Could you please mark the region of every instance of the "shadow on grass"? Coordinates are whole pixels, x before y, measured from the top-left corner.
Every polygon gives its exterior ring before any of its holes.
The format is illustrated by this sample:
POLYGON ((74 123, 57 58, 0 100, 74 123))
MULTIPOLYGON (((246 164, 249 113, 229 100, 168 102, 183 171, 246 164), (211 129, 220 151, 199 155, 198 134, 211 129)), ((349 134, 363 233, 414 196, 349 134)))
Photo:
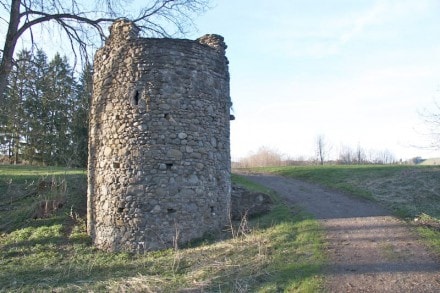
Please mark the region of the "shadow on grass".
MULTIPOLYGON (((251 221, 250 231, 257 231, 256 234, 264 234, 264 239, 252 243, 253 232, 247 231, 236 239, 214 235, 207 235, 207 238, 192 242, 186 247, 175 251, 171 249, 139 255, 127 253, 109 253, 97 250, 90 243, 90 239, 82 230, 73 237, 73 225, 78 225, 72 218, 72 205, 75 212, 85 208, 86 201, 85 190, 85 176, 62 174, 62 178, 68 182, 66 197, 68 203, 54 215, 46 219, 33 220, 22 216, 24 210, 28 212, 33 200, 38 198, 28 197, 23 200, 14 201, 14 205, 7 211, 0 210, 1 218, 12 221, 3 231, 8 232, 0 236, 0 289, 10 292, 15 291, 105 291, 125 285, 129 286, 134 278, 146 284, 152 279, 158 279, 159 288, 173 292, 179 289, 190 287, 195 279, 205 283, 204 288, 212 288, 215 292, 219 287, 240 289, 236 286, 278 288, 296 287, 318 274, 319 266, 309 262, 316 251, 309 252, 306 244, 315 240, 307 239, 306 234, 317 234, 317 226, 310 225, 302 215, 296 214, 281 204, 276 207, 270 214, 251 221), (254 258, 258 260, 256 264, 250 261, 254 258), (277 232, 269 232, 276 228, 277 232), (201 274, 197 277, 192 275, 201 274)), ((31 180, 37 181, 41 175, 23 175, 14 179, 17 184, 25 184, 31 180)), ((11 198, 11 192, 4 196, 0 195, 0 200, 11 198)), ((0 180, 4 179, 0 172, 0 180)))

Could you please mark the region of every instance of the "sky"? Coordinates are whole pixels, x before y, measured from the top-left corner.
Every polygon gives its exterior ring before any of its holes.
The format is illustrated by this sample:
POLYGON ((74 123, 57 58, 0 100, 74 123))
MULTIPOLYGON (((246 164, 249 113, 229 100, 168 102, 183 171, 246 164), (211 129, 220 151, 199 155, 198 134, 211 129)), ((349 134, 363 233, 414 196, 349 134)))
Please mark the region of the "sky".
MULTIPOLYGON (((398 159, 440 157, 440 151, 425 149, 430 145, 431 137, 421 114, 435 110, 435 102, 440 103, 440 14, 440 1, 432 0, 211 0, 212 8, 194 19, 198 29, 185 37, 195 39, 207 33, 215 33, 224 36, 228 48, 226 53, 230 62, 231 90, 235 120, 231 122, 231 156, 234 161, 256 152, 261 147, 267 147, 290 158, 315 158, 317 136, 323 136, 327 146, 331 151, 331 159, 337 158, 340 151, 346 148, 355 149, 359 146, 367 152, 388 150, 398 159)), ((52 34, 48 40, 41 39, 42 43, 52 44, 54 40, 52 34)))
POLYGON ((317 136, 323 136, 335 159, 340 150, 346 148, 382 151, 388 150, 398 159, 407 159, 418 156, 425 157, 440 157, 440 152, 425 149, 430 143, 430 136, 421 114, 435 109, 435 101, 440 101, 440 2, 435 0, 313 0, 282 0, 274 1, 252 0, 219 0, 213 2, 213 8, 194 20, 198 30, 188 37, 194 39, 206 33, 214 33, 223 35, 228 46, 227 54, 231 79, 231 96, 236 120, 231 122, 231 155, 234 161, 247 156, 264 146, 292 158, 310 158, 315 156, 317 136))

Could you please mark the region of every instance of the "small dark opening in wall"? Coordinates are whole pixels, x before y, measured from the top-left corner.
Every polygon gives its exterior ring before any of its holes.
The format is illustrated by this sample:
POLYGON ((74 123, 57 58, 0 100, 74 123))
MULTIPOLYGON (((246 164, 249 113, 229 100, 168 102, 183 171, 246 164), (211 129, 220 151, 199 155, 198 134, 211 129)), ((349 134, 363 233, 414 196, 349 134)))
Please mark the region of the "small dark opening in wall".
POLYGON ((214 206, 210 206, 211 213, 214 213, 215 211, 215 210, 214 206))
POLYGON ((136 90, 133 95, 132 98, 132 105, 137 106, 139 103, 139 92, 136 90))
POLYGON ((120 168, 120 163, 118 162, 113 162, 113 168, 120 168))
POLYGON ((170 120, 171 119, 171 115, 169 113, 165 113, 164 116, 165 119, 170 120))
POLYGON ((168 208, 167 211, 169 214, 175 213, 176 211, 176 210, 172 208, 168 208))
POLYGON ((171 170, 171 169, 173 165, 172 163, 166 163, 166 166, 167 170, 171 170))
POLYGON ((125 208, 119 207, 117 211, 119 212, 117 213, 122 213, 124 209, 125 208))

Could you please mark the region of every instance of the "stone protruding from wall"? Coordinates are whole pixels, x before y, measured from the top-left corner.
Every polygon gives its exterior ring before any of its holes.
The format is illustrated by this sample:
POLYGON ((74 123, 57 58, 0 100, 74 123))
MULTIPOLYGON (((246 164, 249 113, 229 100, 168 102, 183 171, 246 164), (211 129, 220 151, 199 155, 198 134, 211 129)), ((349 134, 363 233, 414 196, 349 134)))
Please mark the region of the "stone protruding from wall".
POLYGON ((94 89, 90 117, 88 180, 88 231, 97 247, 110 251, 122 251, 141 252, 171 247, 176 243, 185 243, 221 229, 228 223, 231 187, 230 176, 230 134, 229 130, 230 108, 228 61, 225 55, 225 45, 221 36, 208 35, 196 40, 139 38, 137 26, 125 20, 120 20, 111 26, 111 34, 105 46, 96 53, 94 63, 94 89))
POLYGON ((117 21, 116 21, 110 26, 109 30, 110 32, 109 41, 114 42, 129 40, 138 38, 138 37, 140 30, 134 23, 129 21, 125 19, 121 19, 117 21))
POLYGON ((201 44, 203 44, 211 47, 218 51, 221 54, 225 54, 225 49, 226 51, 227 46, 224 42, 224 38, 222 36, 215 34, 207 34, 197 39, 197 41, 201 44))

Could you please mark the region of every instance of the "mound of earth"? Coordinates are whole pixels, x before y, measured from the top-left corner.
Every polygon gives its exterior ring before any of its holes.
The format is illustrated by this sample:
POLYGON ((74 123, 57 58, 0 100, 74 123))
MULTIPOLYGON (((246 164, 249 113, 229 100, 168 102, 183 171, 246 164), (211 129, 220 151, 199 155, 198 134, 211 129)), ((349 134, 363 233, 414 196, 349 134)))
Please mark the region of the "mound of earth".
POLYGON ((242 187, 237 185, 233 185, 231 195, 231 216, 232 220, 240 220, 245 216, 249 218, 269 212, 271 209, 273 202, 269 195, 260 192, 256 192, 250 191, 242 187))

